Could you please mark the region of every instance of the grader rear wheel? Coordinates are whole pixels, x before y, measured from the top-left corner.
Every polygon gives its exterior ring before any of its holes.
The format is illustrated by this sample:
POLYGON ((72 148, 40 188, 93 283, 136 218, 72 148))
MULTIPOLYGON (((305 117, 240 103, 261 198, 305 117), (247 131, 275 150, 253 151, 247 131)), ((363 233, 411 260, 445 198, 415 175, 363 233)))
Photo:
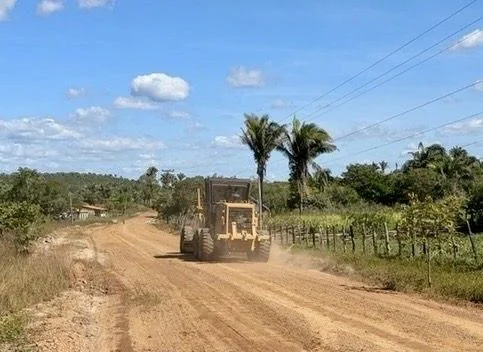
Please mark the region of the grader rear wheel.
POLYGON ((200 242, 201 248, 200 259, 203 261, 208 261, 214 259, 214 248, 215 248, 213 239, 208 229, 202 229, 200 232, 200 242))
POLYGON ((260 242, 256 243, 254 252, 250 250, 247 252, 247 256, 249 261, 260 262, 268 262, 270 254, 271 243, 268 241, 262 241, 264 242, 260 242))
POLYGON ((180 240, 180 253, 185 253, 192 252, 194 249, 193 239, 194 237, 194 233, 193 229, 189 226, 184 226, 181 233, 180 240))
POLYGON ((264 241, 260 243, 258 250, 258 257, 260 262, 268 262, 270 255, 271 243, 268 241, 264 241))
POLYGON ((194 234, 193 241, 193 254, 196 259, 199 259, 200 257, 200 252, 199 237, 199 232, 197 232, 194 234))

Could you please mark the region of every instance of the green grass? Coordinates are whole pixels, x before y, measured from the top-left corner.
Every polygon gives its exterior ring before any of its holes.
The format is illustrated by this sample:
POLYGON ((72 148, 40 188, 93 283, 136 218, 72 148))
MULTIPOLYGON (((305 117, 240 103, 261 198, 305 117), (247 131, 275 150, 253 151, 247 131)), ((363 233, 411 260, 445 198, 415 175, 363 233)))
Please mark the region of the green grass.
POLYGON ((0 317, 0 344, 17 344, 26 341, 26 337, 25 326, 27 322, 27 318, 25 315, 17 314, 11 314, 11 315, 0 317))
POLYGON ((432 260, 432 286, 429 287, 427 279, 427 264, 424 258, 420 257, 415 259, 392 257, 380 257, 349 252, 343 253, 333 253, 318 249, 308 249, 293 247, 292 253, 309 253, 314 256, 328 258, 334 265, 324 266, 326 270, 340 273, 348 266, 353 269, 354 274, 357 278, 378 286, 384 289, 407 292, 417 292, 452 299, 456 299, 479 303, 483 303, 483 266, 474 264, 471 260, 462 260, 453 265, 453 262, 432 260))

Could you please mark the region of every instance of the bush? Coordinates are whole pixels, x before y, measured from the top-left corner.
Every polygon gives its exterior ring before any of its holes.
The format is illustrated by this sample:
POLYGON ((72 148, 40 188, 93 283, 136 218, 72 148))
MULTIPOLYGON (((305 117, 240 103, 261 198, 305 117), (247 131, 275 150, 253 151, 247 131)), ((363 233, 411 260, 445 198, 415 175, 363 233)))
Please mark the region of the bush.
POLYGON ((25 202, 16 203, 15 202, 0 203, 0 239, 10 241, 15 247, 18 252, 27 252, 30 242, 38 237, 40 233, 40 225, 45 221, 39 206, 25 202))

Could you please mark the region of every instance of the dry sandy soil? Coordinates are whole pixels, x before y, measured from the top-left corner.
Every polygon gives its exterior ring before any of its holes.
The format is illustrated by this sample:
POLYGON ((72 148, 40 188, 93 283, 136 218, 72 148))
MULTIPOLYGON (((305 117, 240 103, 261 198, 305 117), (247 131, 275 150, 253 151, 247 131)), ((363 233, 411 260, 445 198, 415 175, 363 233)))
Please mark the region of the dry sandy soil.
POLYGON ((47 351, 247 351, 483 351, 483 309, 455 306, 427 300, 417 296, 378 290, 343 277, 323 273, 310 267, 287 262, 287 254, 275 251, 268 264, 251 263, 241 260, 225 260, 215 263, 201 263, 177 253, 179 237, 165 233, 153 226, 148 213, 122 223, 92 227, 87 230, 84 247, 79 246, 79 251, 102 265, 103 278, 98 277, 98 269, 79 260, 76 270, 77 289, 68 292, 53 302, 37 307, 37 318, 33 328, 39 350, 47 351))

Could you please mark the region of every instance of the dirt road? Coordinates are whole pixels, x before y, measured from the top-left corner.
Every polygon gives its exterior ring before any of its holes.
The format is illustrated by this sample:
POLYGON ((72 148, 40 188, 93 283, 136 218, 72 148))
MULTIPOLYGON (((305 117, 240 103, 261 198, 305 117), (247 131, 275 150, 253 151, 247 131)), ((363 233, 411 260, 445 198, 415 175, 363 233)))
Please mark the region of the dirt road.
POLYGON ((123 304, 127 322, 120 351, 368 351, 483 351, 483 313, 481 309, 458 307, 425 300, 415 296, 376 290, 350 280, 309 269, 285 264, 275 255, 269 264, 250 263, 234 260, 215 263, 200 263, 178 255, 178 237, 164 233, 152 225, 148 216, 144 215, 129 220, 124 224, 116 224, 102 227, 93 231, 91 236, 97 252, 104 257, 107 267, 119 278, 130 293, 123 304))

